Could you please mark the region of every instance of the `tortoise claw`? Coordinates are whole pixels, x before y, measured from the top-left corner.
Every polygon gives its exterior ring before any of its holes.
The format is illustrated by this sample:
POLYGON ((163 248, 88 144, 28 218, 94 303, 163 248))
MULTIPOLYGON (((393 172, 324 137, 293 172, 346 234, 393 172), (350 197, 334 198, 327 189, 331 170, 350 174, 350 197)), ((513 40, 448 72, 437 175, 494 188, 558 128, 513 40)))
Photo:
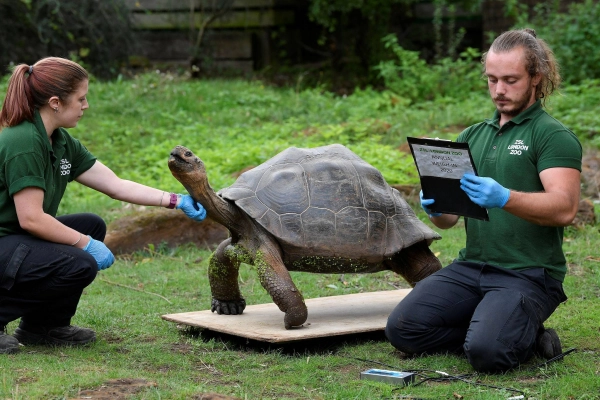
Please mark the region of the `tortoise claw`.
POLYGON ((245 308, 246 304, 245 300, 243 298, 235 301, 222 301, 213 298, 211 305, 211 311, 216 312, 220 315, 235 315, 242 314, 245 308))

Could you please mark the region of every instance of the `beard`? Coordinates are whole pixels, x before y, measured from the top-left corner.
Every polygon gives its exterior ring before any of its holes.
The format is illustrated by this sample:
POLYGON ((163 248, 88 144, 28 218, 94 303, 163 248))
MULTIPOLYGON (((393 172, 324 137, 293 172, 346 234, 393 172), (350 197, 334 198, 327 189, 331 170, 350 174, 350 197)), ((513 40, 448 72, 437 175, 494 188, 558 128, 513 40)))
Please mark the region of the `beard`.
POLYGON ((516 99, 509 99, 503 96, 497 96, 493 99, 497 109, 499 113, 510 117, 514 117, 524 111, 529 106, 531 101, 534 88, 530 87, 520 98, 516 99), (500 106, 495 102, 499 100, 509 101, 509 104, 501 105, 500 106))

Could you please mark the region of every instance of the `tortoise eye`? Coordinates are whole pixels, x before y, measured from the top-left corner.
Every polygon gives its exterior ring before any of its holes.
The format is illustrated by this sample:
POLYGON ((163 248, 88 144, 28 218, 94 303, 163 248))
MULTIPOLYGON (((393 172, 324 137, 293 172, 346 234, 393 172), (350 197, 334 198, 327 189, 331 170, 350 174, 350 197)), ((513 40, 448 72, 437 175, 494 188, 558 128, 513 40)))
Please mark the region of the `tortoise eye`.
POLYGON ((186 151, 185 154, 186 157, 190 157, 192 156, 192 152, 190 151, 186 151))

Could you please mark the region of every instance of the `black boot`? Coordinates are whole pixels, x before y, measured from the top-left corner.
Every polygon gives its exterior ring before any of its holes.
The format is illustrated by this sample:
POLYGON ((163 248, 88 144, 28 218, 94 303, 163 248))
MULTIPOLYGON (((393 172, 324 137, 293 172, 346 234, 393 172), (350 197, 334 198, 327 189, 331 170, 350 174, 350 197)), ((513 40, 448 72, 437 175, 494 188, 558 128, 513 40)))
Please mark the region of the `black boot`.
POLYGON ((19 351, 19 341, 15 337, 8 335, 5 331, 5 327, 0 327, 0 354, 11 354, 15 353, 19 351))
POLYGON ((562 353, 562 348, 560 339, 558 335, 554 329, 545 329, 542 327, 538 333, 538 336, 536 340, 536 347, 535 354, 547 360, 554 358, 562 353))
POLYGON ((24 344, 42 344, 58 346, 75 346, 88 344, 96 340, 96 336, 93 330, 70 325, 61 327, 37 327, 34 329, 27 328, 27 330, 20 326, 15 330, 14 337, 24 344))

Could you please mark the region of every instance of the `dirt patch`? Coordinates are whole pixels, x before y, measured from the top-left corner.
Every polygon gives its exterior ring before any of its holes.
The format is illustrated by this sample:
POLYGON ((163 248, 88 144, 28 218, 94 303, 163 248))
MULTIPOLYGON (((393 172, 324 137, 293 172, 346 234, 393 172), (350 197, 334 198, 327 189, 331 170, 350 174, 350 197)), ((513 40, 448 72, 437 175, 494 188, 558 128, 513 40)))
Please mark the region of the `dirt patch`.
POLYGON ((233 178, 237 178, 244 173, 256 167, 257 166, 251 165, 242 169, 231 174, 231 175, 233 178))
POLYGON ((103 339, 107 342, 111 344, 119 343, 123 342, 123 338, 114 334, 110 333, 105 334, 107 335, 103 335, 103 339))
POLYGON ((111 223, 108 227, 107 235, 104 242, 109 249, 115 254, 126 254, 147 248, 150 243, 157 247, 164 243, 169 247, 174 247, 187 243, 194 243, 199 247, 213 249, 229 235, 226 228, 208 218, 201 223, 191 220, 181 212, 165 209, 154 208, 152 209, 142 209, 111 223))
POLYGON ((579 204, 578 211, 572 225, 576 227, 582 227, 585 225, 595 225, 596 221, 595 208, 593 202, 589 199, 582 199, 579 204))
MULTIPOLYGON (((108 381, 96 389, 86 390, 80 392, 77 397, 69 399, 72 400, 125 400, 148 387, 156 387, 157 383, 141 379, 117 379, 108 381)), ((196 394, 190 399, 197 400, 242 400, 238 398, 214 393, 203 393, 201 394, 196 394)))
POLYGON ((175 343, 171 345, 170 344, 170 348, 171 352, 181 354, 185 354, 185 355, 189 354, 193 354, 194 350, 192 346, 190 344, 186 343, 175 343))
POLYGON ((590 152, 582 157, 582 171, 581 175, 582 183, 582 196, 591 198, 594 200, 600 199, 600 156, 595 152, 590 152))
POLYGON ((360 371, 366 368, 359 368, 358 366, 354 365, 348 365, 346 366, 342 366, 338 368, 337 369, 338 373, 350 375, 360 376, 360 371))
POLYGON ((34 377, 20 377, 16 379, 16 383, 22 385, 27 383, 36 382, 38 379, 34 377))
POLYGON ((586 272, 584 268, 581 264, 575 263, 569 263, 568 266, 569 275, 576 276, 584 276, 586 272))
POLYGON ((516 382, 523 384, 534 385, 545 379, 538 377, 524 377, 522 378, 518 378, 517 377, 516 382))
POLYGON ((206 393, 202 394, 198 394, 193 396, 192 399, 195 400, 240 400, 239 398, 213 393, 206 393))
POLYGON ((86 399, 101 400, 124 400, 146 388, 151 387, 157 387, 156 383, 142 379, 117 379, 115 380, 109 380, 98 388, 94 389, 81 391, 77 397, 70 399, 71 400, 82 400, 86 399))
POLYGON ((153 336, 141 336, 143 337, 138 337, 138 339, 136 339, 140 342, 147 343, 153 343, 157 341, 157 337, 153 336))

